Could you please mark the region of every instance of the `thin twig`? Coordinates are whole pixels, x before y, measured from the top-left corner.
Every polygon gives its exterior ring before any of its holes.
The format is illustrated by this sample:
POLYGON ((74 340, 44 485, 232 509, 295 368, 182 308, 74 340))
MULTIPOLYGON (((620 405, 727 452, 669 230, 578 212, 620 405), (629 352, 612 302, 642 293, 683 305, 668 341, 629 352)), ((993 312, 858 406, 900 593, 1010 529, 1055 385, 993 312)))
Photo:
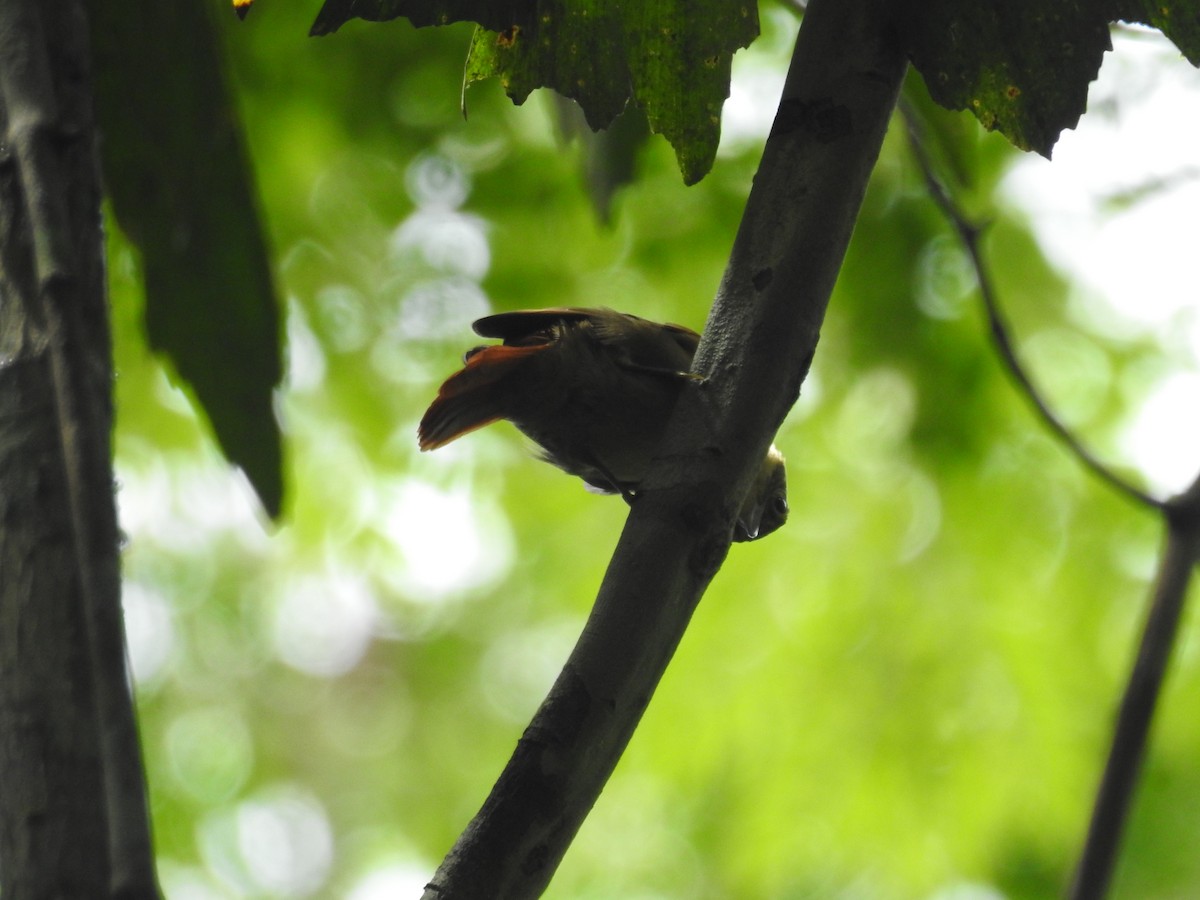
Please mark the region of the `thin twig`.
POLYGON ((1118 848, 1145 753, 1152 721, 1177 633, 1192 572, 1200 560, 1200 476, 1184 494, 1161 501, 1126 481, 1092 455, 1048 407, 1017 357, 979 246, 980 228, 969 220, 936 177, 931 160, 919 138, 915 112, 902 102, 900 106, 908 128, 911 146, 930 193, 957 232, 971 260, 988 316, 991 333, 1004 364, 1047 425, 1094 474, 1127 496, 1164 514, 1167 526, 1167 538, 1137 656, 1122 699, 1106 766, 1097 794, 1084 846, 1068 896, 1072 900, 1098 900, 1106 895, 1115 868, 1118 848))
POLYGON ((1121 476, 1092 453, 1052 410, 1023 365, 1012 342, 1009 327, 1001 309, 980 245, 983 228, 970 220, 954 201, 935 173, 933 163, 920 138, 916 114, 903 100, 899 106, 907 127, 912 152, 923 175, 930 195, 954 228, 972 264, 987 317, 992 340, 1006 369, 1046 425, 1075 456, 1095 475, 1119 492, 1142 505, 1161 510, 1165 503, 1121 476))
POLYGON ((1068 897, 1072 900, 1094 900, 1105 896, 1116 864, 1117 852, 1144 755, 1154 714, 1186 600, 1191 573, 1200 559, 1200 476, 1187 492, 1167 502, 1164 509, 1168 526, 1166 547, 1159 564, 1153 597, 1143 631, 1140 647, 1120 706, 1111 747, 1091 817, 1088 832, 1068 897))

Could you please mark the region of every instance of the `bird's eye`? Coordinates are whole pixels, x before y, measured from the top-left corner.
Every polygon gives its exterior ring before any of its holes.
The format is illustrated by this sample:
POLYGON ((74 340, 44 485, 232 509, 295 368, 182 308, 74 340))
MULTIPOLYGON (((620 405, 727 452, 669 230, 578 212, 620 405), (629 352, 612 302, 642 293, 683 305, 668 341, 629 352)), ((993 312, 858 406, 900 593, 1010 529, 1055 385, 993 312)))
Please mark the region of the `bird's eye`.
POLYGON ((772 508, 774 513, 780 517, 786 517, 789 511, 788 503, 785 497, 781 496, 776 496, 772 502, 772 508))

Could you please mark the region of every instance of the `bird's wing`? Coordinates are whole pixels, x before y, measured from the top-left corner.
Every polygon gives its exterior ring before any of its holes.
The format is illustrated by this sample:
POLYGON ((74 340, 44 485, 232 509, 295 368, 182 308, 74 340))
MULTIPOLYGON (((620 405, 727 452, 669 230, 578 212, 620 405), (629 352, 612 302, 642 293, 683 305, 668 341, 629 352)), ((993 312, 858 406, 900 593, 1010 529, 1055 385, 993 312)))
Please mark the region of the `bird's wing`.
POLYGON ((618 351, 629 365, 651 371, 684 373, 688 371, 700 339, 697 333, 683 326, 672 324, 661 324, 630 315, 605 310, 590 319, 592 330, 598 341, 618 351))
POLYGON ((556 324, 577 322, 607 313, 617 315, 611 311, 580 308, 563 308, 511 311, 490 315, 476 320, 472 326, 479 336, 500 339, 507 343, 520 343, 531 337, 537 337, 547 332, 556 324))
POLYGON ((474 330, 481 336, 502 339, 505 344, 525 346, 556 341, 561 334, 554 328, 586 325, 586 333, 594 340, 616 352, 625 362, 649 371, 687 372, 701 336, 689 328, 674 324, 662 324, 606 308, 581 308, 561 307, 544 309, 503 312, 482 318, 473 323, 474 330))

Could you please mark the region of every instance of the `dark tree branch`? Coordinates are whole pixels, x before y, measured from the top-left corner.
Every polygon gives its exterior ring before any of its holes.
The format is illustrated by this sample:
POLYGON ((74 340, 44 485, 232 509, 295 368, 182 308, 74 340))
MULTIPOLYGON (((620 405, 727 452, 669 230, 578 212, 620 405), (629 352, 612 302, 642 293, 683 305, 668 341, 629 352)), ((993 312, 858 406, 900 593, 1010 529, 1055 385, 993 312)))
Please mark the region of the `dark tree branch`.
POLYGON ((1119 710, 1110 751, 1093 810, 1088 833, 1069 895, 1072 900, 1096 900, 1106 895, 1116 863, 1119 845, 1148 741, 1150 728, 1176 637, 1192 573, 1200 561, 1200 476, 1188 490, 1163 506, 1167 525, 1166 546, 1159 565, 1154 591, 1137 656, 1119 710))
MULTIPOLYGON (((110 880, 109 897, 157 898, 141 757, 127 673, 120 596, 118 540, 110 449, 112 368, 105 297, 99 187, 83 6, 73 0, 8 0, 0 5, 0 99, 5 115, 5 135, 15 168, 4 250, 21 276, 6 279, 7 329, 15 352, 0 355, 18 367, 42 402, 13 405, 1 427, 26 438, 35 434, 49 439, 21 469, 20 460, 4 473, 7 489, 33 506, 27 511, 47 521, 60 521, 62 532, 18 539, 30 559, 16 559, 17 566, 57 565, 52 578, 0 584, 7 613, 21 604, 60 608, 66 620, 82 620, 85 646, 68 649, 62 664, 72 669, 49 675, 92 697, 85 707, 95 730, 78 728, 81 736, 98 734, 106 842, 67 844, 65 855, 102 857, 110 880), (56 541, 66 548, 66 566, 53 562, 39 541, 56 541), (53 496, 60 508, 38 508, 53 496), (39 498, 39 485, 55 484, 39 498), (82 668, 76 655, 82 651, 88 662, 82 668), (22 243, 31 249, 22 260, 22 243)), ((24 868, 47 863, 19 852, 21 835, 14 835, 18 849, 4 860, 0 870, 21 885, 13 896, 23 896, 29 878, 58 876, 52 862, 44 875, 24 868)), ((72 705, 54 701, 36 712, 49 722, 70 712, 72 705)), ((70 643, 79 626, 63 627, 59 635, 51 627, 40 632, 43 640, 70 643)), ((49 825, 69 834, 71 813, 59 812, 49 825)), ((4 662, 18 667, 15 677, 25 679, 20 646, 4 662)), ((93 748, 78 745, 69 751, 94 762, 93 748)), ((34 810, 4 810, 31 822, 40 814, 34 810)), ((98 895, 77 885, 67 895, 98 895)), ((54 658, 48 648, 30 648, 54 658)), ((5 826, 20 832, 20 821, 5 826)), ((96 806, 94 792, 84 800, 96 806)))
POLYGON ((662 456, 649 474, 628 519, 587 624, 564 669, 484 805, 451 850, 426 889, 425 898, 528 898, 540 895, 620 757, 684 631, 697 602, 728 552, 734 516, 774 433, 796 397, 816 346, 819 329, 905 70, 904 57, 887 24, 890 5, 886 0, 812 0, 802 24, 784 94, 694 366, 708 380, 686 389, 669 427, 662 456))
POLYGON ((1164 502, 1125 479, 1091 452, 1054 412, 1033 382, 1013 345, 1008 324, 1002 310, 981 249, 982 227, 972 222, 959 207, 936 175, 933 164, 920 138, 915 113, 902 101, 900 107, 908 129, 911 149, 925 180, 930 195, 951 224, 965 249, 974 271, 988 321, 991 338, 1005 368, 1044 423, 1089 471, 1119 492, 1142 505, 1157 509, 1163 508, 1164 502))

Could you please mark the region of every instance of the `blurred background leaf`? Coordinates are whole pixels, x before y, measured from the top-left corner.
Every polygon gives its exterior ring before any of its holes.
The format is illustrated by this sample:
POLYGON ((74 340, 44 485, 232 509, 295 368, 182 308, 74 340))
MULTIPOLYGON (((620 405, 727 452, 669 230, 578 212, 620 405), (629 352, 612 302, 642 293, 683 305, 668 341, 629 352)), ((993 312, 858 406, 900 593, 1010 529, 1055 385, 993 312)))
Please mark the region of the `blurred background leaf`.
POLYGON ((636 105, 630 104, 607 128, 594 133, 588 126, 578 105, 555 92, 552 97, 559 132, 564 145, 577 140, 581 146, 580 165, 583 183, 601 221, 607 224, 611 222, 613 200, 618 190, 635 179, 638 154, 651 135, 644 114, 636 105))
MULTIPOLYGON (((655 141, 637 151, 638 178, 612 199, 612 224, 602 227, 580 182, 581 146, 562 145, 548 96, 514 109, 494 80, 473 89, 470 123, 459 116, 462 63, 471 25, 416 31, 409 23, 348 24, 332 39, 306 40, 310 10, 261 1, 243 24, 227 14, 218 21, 269 224, 290 341, 280 404, 287 424, 289 519, 266 536, 246 492, 203 437, 203 426, 145 342, 136 250, 118 233, 111 240, 119 418, 117 445, 129 629, 166 894, 200 899, 276 896, 414 897, 484 797, 578 635, 626 511, 535 460, 508 425, 490 427, 431 455, 416 451, 415 422, 474 337, 469 321, 497 308, 601 304, 700 328, 726 261, 796 33, 791 13, 764 5, 762 38, 737 58, 716 166, 699 187, 682 187, 671 150, 655 141)), ((630 748, 551 886, 549 898, 1058 897, 1082 837, 1159 540, 1156 521, 1095 485, 1040 429, 993 359, 966 267, 896 129, 885 146, 802 398, 778 436, 790 464, 794 515, 770 540, 735 548, 705 599, 630 748)), ((1194 203, 1096 207, 1050 232, 1063 210, 1030 212, 1097 167, 1141 185, 1187 156, 1196 141, 1160 139, 1123 168, 1112 160, 1156 85, 1200 85, 1170 49, 1139 36, 1124 40, 1092 95, 1097 143, 1062 141, 1053 166, 914 95, 965 206, 991 225, 986 245, 1019 342, 1054 402, 1099 452, 1164 478, 1149 447, 1191 452, 1195 417, 1143 418, 1171 390, 1194 402, 1200 339, 1192 281, 1163 279, 1183 259, 1194 203), (1117 289, 1139 315, 1117 310, 1106 297, 1117 289)), ((1200 682, 1193 613, 1168 687, 1115 896, 1166 900, 1200 892, 1200 830, 1190 799, 1200 794, 1200 724, 1191 712, 1200 682)))

